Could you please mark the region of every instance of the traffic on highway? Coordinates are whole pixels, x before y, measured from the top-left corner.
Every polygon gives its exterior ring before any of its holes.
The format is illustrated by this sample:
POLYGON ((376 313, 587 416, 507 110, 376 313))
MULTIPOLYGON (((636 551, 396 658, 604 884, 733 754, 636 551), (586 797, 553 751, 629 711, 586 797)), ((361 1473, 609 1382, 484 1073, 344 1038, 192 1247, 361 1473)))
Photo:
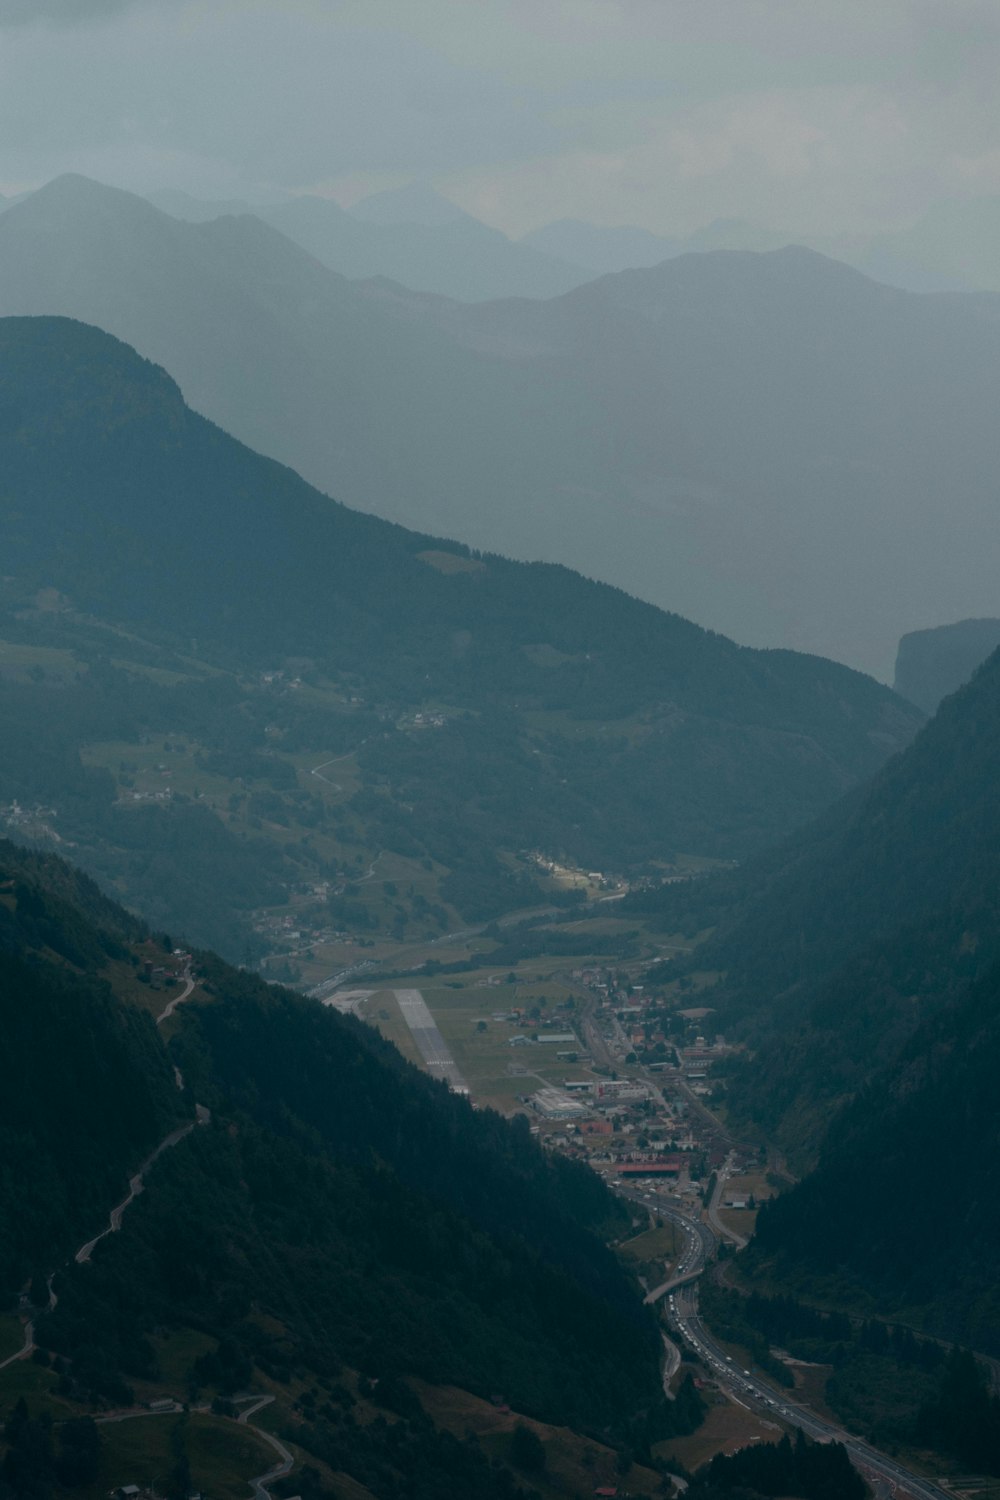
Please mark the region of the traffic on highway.
POLYGON ((646 1193, 630 1185, 618 1184, 618 1191, 646 1212, 674 1223, 684 1234, 684 1246, 671 1279, 645 1296, 647 1304, 666 1299, 666 1320, 669 1331, 708 1368, 725 1394, 738 1404, 800 1429, 817 1442, 842 1442, 855 1466, 875 1485, 885 1485, 896 1500, 950 1500, 949 1493, 930 1480, 916 1474, 848 1432, 822 1418, 778 1388, 769 1384, 751 1369, 741 1368, 705 1327, 699 1315, 698 1279, 718 1253, 718 1237, 709 1225, 659 1201, 652 1208, 646 1193))

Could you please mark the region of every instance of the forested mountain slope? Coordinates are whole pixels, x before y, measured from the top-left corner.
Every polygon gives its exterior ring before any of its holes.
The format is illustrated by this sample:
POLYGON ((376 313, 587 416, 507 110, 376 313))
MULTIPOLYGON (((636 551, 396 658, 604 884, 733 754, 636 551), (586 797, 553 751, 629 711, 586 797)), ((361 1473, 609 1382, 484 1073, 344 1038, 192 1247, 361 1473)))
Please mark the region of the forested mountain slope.
POLYGON ((1000 1055, 1000 653, 995 653, 964 688, 946 700, 908 749, 818 824, 721 883, 711 898, 718 929, 694 962, 724 974, 711 998, 728 1031, 737 1029, 751 1049, 728 1081, 733 1118, 754 1120, 800 1164, 817 1168, 760 1218, 755 1254, 778 1257, 786 1276, 842 1278, 877 1295, 877 1307, 910 1310, 952 1336, 1000 1349, 1000 1319, 994 1289, 997 1280, 996 1157, 1000 1123, 995 1084, 1000 1055))
POLYGON ((5 1068, 0 1100, 0 1294, 5 1300, 31 1276, 51 1269, 99 1223, 135 1164, 186 1114, 149 1016, 117 1002, 110 981, 146 935, 135 921, 105 899, 92 883, 63 865, 32 856, 0 842, 0 1007, 5 1068))
POLYGON ((730 883, 731 915, 723 915, 718 934, 704 952, 726 975, 723 992, 728 1007, 771 1044, 758 1061, 746 1096, 772 1127, 795 1117, 794 1100, 835 1099, 865 1080, 879 1065, 890 1061, 931 1009, 985 971, 1000 952, 1000 909, 997 902, 1000 799, 995 767, 1000 739, 1000 655, 995 654, 961 692, 949 697, 904 753, 890 761, 870 784, 730 883))
MULTIPOLYGON (((532 895, 532 886, 509 879, 497 859, 527 847, 563 852, 590 866, 630 867, 673 850, 736 857, 813 815, 910 737, 918 714, 871 680, 822 659, 749 650, 561 568, 478 556, 339 506, 189 411, 169 377, 102 332, 61 319, 10 319, 0 323, 0 513, 5 529, 4 632, 36 665, 3 677, 6 797, 56 807, 55 829, 93 866, 130 889, 141 849, 158 851, 166 891, 191 882, 233 888, 234 905, 267 905, 267 890, 293 879, 289 862, 337 869, 338 849, 318 843, 335 823, 364 848, 390 848, 462 873, 454 897, 469 915, 487 917, 532 895), (186 742, 196 782, 178 802, 133 801, 128 758, 153 736, 186 742), (351 762, 351 785, 317 781, 309 770, 332 758, 351 762), (265 843, 260 817, 286 827, 294 803, 304 834, 265 843), (269 789, 248 824, 239 809, 260 781, 269 789)), ((185 911, 186 932, 207 937, 185 911)), ((169 901, 156 918, 173 926, 169 901)))
POLYGON ((928 619, 991 613, 998 537, 993 481, 1000 457, 991 393, 1000 347, 995 298, 907 295, 806 250, 685 255, 660 266, 609 276, 547 301, 511 300, 470 306, 382 281, 348 282, 253 215, 183 224, 132 195, 69 176, 54 182, 0 215, 0 313, 72 316, 105 328, 170 370, 194 408, 350 505, 489 550, 565 563, 748 642, 815 650, 889 677, 896 641, 928 619))
MULTIPOLYGON (((60 1400, 60 1415, 129 1402, 128 1382, 225 1396, 265 1379, 284 1401, 317 1380, 347 1407, 357 1404, 342 1384, 357 1372, 384 1387, 376 1403, 414 1428, 359 1434, 347 1411, 312 1407, 300 1420, 295 1440, 337 1470, 375 1461, 413 1476, 434 1445, 403 1375, 505 1398, 521 1412, 639 1445, 677 1420, 661 1398, 659 1336, 639 1296, 593 1231, 615 1227, 625 1211, 586 1167, 544 1156, 526 1127, 472 1106, 408 1064, 372 1028, 228 968, 210 954, 194 956, 199 988, 161 1029, 152 1022, 171 994, 144 979, 151 937, 125 914, 101 905, 102 927, 74 902, 78 892, 93 911, 100 900, 61 865, 4 845, 0 851, 6 1085, 2 1102, 5 1170, 0 1176, 1 1290, 8 1304, 30 1283, 36 1341, 59 1365, 23 1388, 60 1400), (142 1193, 126 1209, 119 1232, 100 1241, 81 1264, 71 1254, 124 1196, 127 1179, 156 1142, 185 1122, 193 1126, 147 1169, 142 1193), (187 1363, 162 1368, 160 1350, 182 1333, 187 1363)), ((472 1443, 464 1461, 480 1464, 481 1494, 506 1493, 472 1443)), ((8 1367, 6 1393, 34 1368, 8 1367)))
POLYGON ((888 1065, 875 1069, 856 1097, 832 1122, 814 1171, 760 1214, 751 1258, 792 1285, 872 1301, 880 1311, 901 1314, 944 1336, 993 1355, 1000 1355, 1000 1253, 1000 1121, 996 1085, 1000 1056, 1000 967, 983 961, 983 978, 963 984, 958 976, 942 983, 932 1005, 910 1002, 926 1015, 888 1065))

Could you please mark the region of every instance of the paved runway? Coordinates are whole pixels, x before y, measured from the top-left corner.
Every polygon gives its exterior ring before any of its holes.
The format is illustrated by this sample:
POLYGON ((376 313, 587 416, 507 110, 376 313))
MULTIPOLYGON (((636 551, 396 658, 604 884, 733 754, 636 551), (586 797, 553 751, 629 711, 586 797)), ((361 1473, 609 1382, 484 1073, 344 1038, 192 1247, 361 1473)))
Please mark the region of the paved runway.
POLYGON ((444 1078, 453 1090, 468 1093, 467 1087, 420 991, 413 989, 394 990, 401 1013, 432 1076, 444 1078))

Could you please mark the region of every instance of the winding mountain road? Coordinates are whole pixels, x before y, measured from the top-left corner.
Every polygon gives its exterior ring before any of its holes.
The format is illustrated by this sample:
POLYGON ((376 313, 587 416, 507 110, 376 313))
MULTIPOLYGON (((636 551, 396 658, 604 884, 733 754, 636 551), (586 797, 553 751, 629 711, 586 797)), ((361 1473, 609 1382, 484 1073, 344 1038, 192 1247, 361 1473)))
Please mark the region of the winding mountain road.
POLYGON ((278 1454, 280 1462, 265 1473, 248 1481, 254 1494, 255 1500, 273 1500, 267 1486, 288 1475, 294 1466, 294 1456, 280 1440, 264 1429, 249 1422, 249 1418, 264 1407, 273 1403, 276 1398, 272 1395, 264 1395, 254 1399, 250 1405, 235 1419, 239 1425, 246 1425, 278 1454))
MULTIPOLYGON (((168 1134, 149 1155, 129 1181, 129 1191, 124 1200, 110 1211, 108 1226, 76 1251, 73 1259, 79 1264, 89 1263, 94 1247, 105 1237, 118 1231, 125 1211, 143 1190, 145 1175, 160 1156, 181 1141, 199 1124, 208 1123, 208 1111, 196 1106, 196 1119, 168 1134)), ((172 999, 155 1019, 158 1027, 171 1016, 179 1006, 189 999, 194 990, 196 982, 189 969, 184 974, 185 983, 183 991, 172 999)), ((175 1067, 174 1074, 178 1088, 183 1088, 183 1078, 175 1067)))
POLYGON ((156 1025, 160 1026, 174 1013, 177 1008, 189 999, 194 989, 196 982, 189 969, 184 972, 185 986, 181 993, 169 1001, 165 1008, 156 1018, 156 1025))
POLYGON ((352 759, 368 740, 364 739, 357 747, 345 753, 327 760, 311 770, 310 774, 323 782, 335 790, 340 792, 344 790, 342 784, 332 780, 322 774, 329 766, 352 759))
MULTIPOLYGON (((159 1143, 129 1180, 129 1191, 126 1197, 109 1212, 109 1222, 105 1229, 79 1247, 72 1259, 81 1265, 89 1263, 94 1249, 102 1239, 120 1229, 125 1210, 144 1189, 144 1177, 159 1157, 189 1135, 197 1126, 211 1123, 210 1111, 203 1105, 195 1104, 195 1119, 173 1130, 159 1143)), ((273 1500, 268 1485, 288 1475, 294 1467, 295 1457, 280 1440, 264 1429, 250 1422, 249 1418, 275 1400, 273 1394, 251 1397, 251 1403, 238 1417, 231 1419, 238 1425, 245 1425, 277 1453, 279 1462, 266 1472, 248 1481, 255 1500, 273 1500)), ((141 1408, 96 1417, 97 1422, 106 1423, 177 1414, 185 1409, 178 1401, 169 1408, 155 1413, 141 1408)), ((184 989, 172 998, 155 1019, 158 1028, 193 994, 197 982, 188 968, 184 973, 184 989)), ((29 1315, 24 1321, 24 1341, 20 1349, 0 1362, 0 1370, 18 1361, 29 1358, 36 1348, 34 1321, 29 1315)), ((53 1271, 47 1278, 50 1312, 59 1300, 52 1283, 57 1272, 53 1271)), ((183 1077, 175 1066, 174 1075, 178 1089, 183 1090, 183 1077)))
MULTIPOLYGON (((78 1264, 87 1264, 95 1247, 106 1236, 119 1230, 125 1210, 143 1190, 145 1175, 162 1153, 178 1143, 198 1125, 208 1123, 210 1119, 209 1111, 197 1104, 195 1120, 173 1130, 159 1143, 129 1180, 129 1192, 121 1202, 110 1210, 108 1226, 78 1248, 72 1259, 78 1264)), ((29 1358, 37 1346, 34 1337, 34 1319, 29 1315, 24 1320, 24 1341, 21 1349, 0 1362, 0 1370, 20 1360, 29 1358)), ((189 968, 184 971, 184 988, 178 995, 172 998, 156 1018, 156 1025, 160 1026, 179 1006, 189 999, 194 990, 196 982, 189 968)), ((46 1278, 49 1295, 48 1310, 52 1310, 59 1300, 53 1285, 56 1269, 46 1278)), ((178 1088, 183 1089, 183 1079, 175 1067, 174 1074, 178 1088)))
POLYGON ((24 1341, 22 1347, 14 1353, 8 1356, 0 1362, 0 1370, 16 1362, 29 1357, 35 1347, 34 1338, 34 1325, 33 1320, 29 1319, 24 1324, 24 1341))
POLYGON ((89 1263, 94 1248, 102 1239, 120 1229, 124 1212, 144 1189, 144 1179, 148 1170, 162 1154, 190 1134, 198 1121, 193 1121, 175 1130, 162 1140, 129 1181, 129 1191, 124 1200, 110 1211, 108 1225, 103 1231, 80 1247, 73 1256, 77 1264, 89 1263))

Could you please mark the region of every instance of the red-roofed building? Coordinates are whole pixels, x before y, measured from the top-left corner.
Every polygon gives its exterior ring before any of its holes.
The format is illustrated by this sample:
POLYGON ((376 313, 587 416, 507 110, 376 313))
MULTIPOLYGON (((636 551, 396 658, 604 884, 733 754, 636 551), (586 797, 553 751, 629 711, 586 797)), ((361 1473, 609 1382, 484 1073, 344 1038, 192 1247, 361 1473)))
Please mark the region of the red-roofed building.
POLYGON ((621 1164, 618 1168, 619 1174, 623 1176, 678 1176, 682 1170, 683 1162, 681 1156, 664 1156, 645 1161, 633 1161, 621 1164))

